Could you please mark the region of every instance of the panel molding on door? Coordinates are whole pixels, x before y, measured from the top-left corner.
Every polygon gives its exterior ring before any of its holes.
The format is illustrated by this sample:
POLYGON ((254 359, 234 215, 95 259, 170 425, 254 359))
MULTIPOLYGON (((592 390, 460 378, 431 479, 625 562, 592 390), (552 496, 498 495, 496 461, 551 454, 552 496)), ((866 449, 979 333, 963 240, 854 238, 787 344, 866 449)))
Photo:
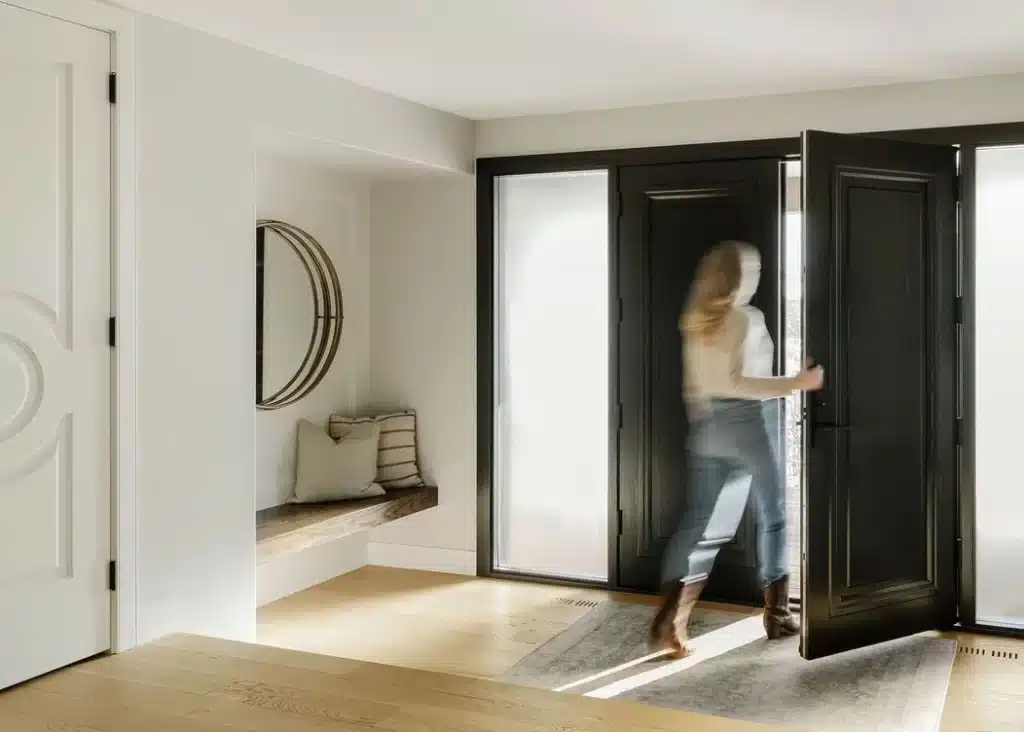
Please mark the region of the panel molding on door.
POLYGON ((111 597, 107 580, 111 551, 111 410, 112 355, 106 338, 111 306, 111 111, 107 96, 111 57, 108 33, 0 3, 0 94, 6 103, 0 107, 0 212, 5 237, 0 252, 0 596, 0 689, 108 650, 111 644, 111 597))
MULTIPOLYGON (((683 491, 686 420, 682 402, 681 339, 676 325, 689 278, 701 254, 722 239, 745 239, 761 247, 765 274, 778 270, 779 162, 775 159, 622 167, 618 175, 622 204, 619 225, 619 289, 622 300, 622 317, 619 330, 619 394, 624 414, 620 431, 619 504, 623 517, 618 549, 620 586, 650 591, 658 587, 661 553, 678 522, 683 491)), ((722 549, 705 597, 742 602, 758 602, 759 589, 754 520, 748 508, 734 541, 722 549)), ((754 302, 764 311, 772 337, 779 342, 779 288, 776 279, 766 274, 754 302)))
POLYGON ((810 659, 948 624, 955 620, 955 443, 956 149, 808 131, 804 137, 806 352, 826 368, 826 386, 807 400, 807 478, 804 491, 804 545, 802 654, 810 659))

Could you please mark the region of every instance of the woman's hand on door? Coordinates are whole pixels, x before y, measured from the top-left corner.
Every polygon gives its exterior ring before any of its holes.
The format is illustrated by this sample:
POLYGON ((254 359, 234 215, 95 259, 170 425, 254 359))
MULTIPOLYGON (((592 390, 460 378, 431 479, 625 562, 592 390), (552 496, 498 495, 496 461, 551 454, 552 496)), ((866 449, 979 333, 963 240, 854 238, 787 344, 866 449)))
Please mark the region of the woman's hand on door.
POLYGON ((797 388, 803 391, 816 391, 822 388, 824 379, 824 371, 822 366, 818 365, 812 365, 813 361, 808 359, 805 366, 794 378, 797 388))

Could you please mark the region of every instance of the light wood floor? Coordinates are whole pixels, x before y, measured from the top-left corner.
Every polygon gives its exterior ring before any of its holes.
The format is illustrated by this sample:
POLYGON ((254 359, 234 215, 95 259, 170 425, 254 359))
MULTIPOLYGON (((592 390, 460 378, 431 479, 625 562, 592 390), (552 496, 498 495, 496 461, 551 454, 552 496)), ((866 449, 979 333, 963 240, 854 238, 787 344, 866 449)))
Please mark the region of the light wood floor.
MULTIPOLYGON (((420 669, 485 678, 495 678, 591 609, 586 604, 609 597, 611 593, 373 567, 367 567, 260 609, 257 636, 260 643, 420 669)), ((941 732, 1024 732, 1024 641, 952 633, 963 648, 978 648, 978 653, 959 652, 951 676, 941 732), (994 657, 992 651, 1018 655, 1018 659, 994 657)), ((617 595, 620 600, 653 604, 651 597, 617 595)))
MULTIPOLYGON (((614 700, 603 700, 500 684, 480 677, 497 675, 584 613, 603 593, 376 568, 367 568, 264 608, 259 614, 259 641, 299 650, 187 636, 171 637, 121 655, 90 661, 0 694, 0 732, 241 732, 329 732, 335 730, 397 732, 531 732, 538 730, 597 732, 690 730, 704 732, 782 732, 776 728, 614 700)), ((942 732, 1021 732, 1024 728, 1024 644, 963 635, 960 642, 1020 655, 1019 661, 959 653, 949 690, 942 732)), ((621 598, 646 604, 647 598, 621 598)))
MULTIPOLYGON (((611 595, 605 592, 375 567, 367 567, 259 609, 257 619, 257 641, 264 644, 414 668, 486 678, 495 678, 588 612, 593 603, 611 595)), ((649 603, 649 598, 627 596, 623 599, 649 603)))
POLYGON ((0 694, 0 730, 7 732, 240 732, 533 732, 544 729, 562 732, 667 732, 674 729, 707 732, 780 732, 777 728, 731 721, 626 702, 596 700, 471 678, 193 636, 176 636, 118 655, 86 663, 0 694))

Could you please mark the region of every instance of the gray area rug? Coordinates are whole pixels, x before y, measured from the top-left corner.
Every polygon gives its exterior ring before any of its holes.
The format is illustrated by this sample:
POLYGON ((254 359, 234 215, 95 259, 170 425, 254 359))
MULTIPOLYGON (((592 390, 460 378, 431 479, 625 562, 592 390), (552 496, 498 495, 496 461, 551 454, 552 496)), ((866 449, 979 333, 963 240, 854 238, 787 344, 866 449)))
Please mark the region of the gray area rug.
MULTIPOLYGON (((509 683, 540 688, 552 689, 593 675, 648 654, 647 637, 649 625, 656 609, 650 605, 609 602, 602 603, 545 644, 538 648, 504 674, 500 680, 509 683)), ((737 613, 696 607, 692 615, 689 630, 690 636, 695 637, 726 626, 747 616, 737 613)), ((633 669, 650 667, 646 664, 633 669)))
MULTIPOLYGON (((798 638, 769 642, 762 638, 614 698, 714 715, 825 732, 935 732, 939 726, 949 677, 956 651, 956 641, 916 636, 808 662, 798 656, 798 638)), ((506 682, 554 689, 646 655, 645 636, 653 608, 607 601, 517 664, 502 679, 506 682)), ((729 633, 727 625, 746 616, 721 611, 697 609, 690 629, 693 637, 709 632, 729 633)), ((593 682, 572 688, 568 693, 582 693, 650 669, 663 661, 640 664, 593 682)))

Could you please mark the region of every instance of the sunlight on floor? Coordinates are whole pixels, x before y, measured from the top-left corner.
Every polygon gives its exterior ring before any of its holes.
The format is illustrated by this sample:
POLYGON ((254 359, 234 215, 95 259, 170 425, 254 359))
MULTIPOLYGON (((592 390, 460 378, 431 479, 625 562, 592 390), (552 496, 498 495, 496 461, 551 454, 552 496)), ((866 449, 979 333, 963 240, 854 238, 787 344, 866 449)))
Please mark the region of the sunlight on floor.
POLYGON ((685 658, 662 664, 641 673, 626 677, 596 689, 586 692, 585 696, 608 699, 642 687, 686 670, 704 662, 764 637, 762 622, 759 617, 750 617, 693 639, 687 644, 693 653, 685 658))

